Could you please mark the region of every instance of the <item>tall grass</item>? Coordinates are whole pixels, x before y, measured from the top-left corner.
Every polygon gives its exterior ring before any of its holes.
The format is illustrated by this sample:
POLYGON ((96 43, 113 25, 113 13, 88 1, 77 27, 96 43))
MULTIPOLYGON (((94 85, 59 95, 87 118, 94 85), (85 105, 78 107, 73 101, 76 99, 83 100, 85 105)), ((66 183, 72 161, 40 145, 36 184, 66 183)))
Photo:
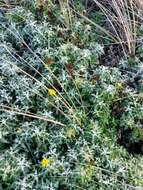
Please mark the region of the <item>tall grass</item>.
POLYGON ((133 0, 125 1, 127 0, 122 0, 114 1, 116 0, 101 2, 97 0, 93 0, 100 9, 105 15, 107 19, 110 24, 111 30, 114 37, 121 45, 125 55, 134 56, 135 54, 136 45, 137 39, 138 19, 136 16, 137 12, 135 4, 133 0))
POLYGON ((73 21, 74 17, 73 19, 73 14, 71 9, 69 3, 70 0, 59 0, 59 4, 61 9, 61 12, 63 16, 65 22, 65 26, 68 28, 71 28, 73 21))
MULTIPOLYGON (((120 44, 124 53, 125 58, 126 57, 135 55, 136 47, 136 45, 139 40, 137 35, 137 31, 140 24, 141 15, 138 13, 140 8, 141 10, 143 5, 142 1, 138 0, 127 0, 129 1, 123 0, 108 0, 102 1, 96 0, 92 0, 100 10, 106 17, 108 24, 109 22, 110 27, 106 27, 98 25, 94 22, 94 20, 89 19, 86 15, 82 15, 81 13, 76 10, 72 10, 74 11, 79 15, 87 20, 90 24, 94 25, 111 39, 112 43, 120 44)), ((89 1, 86 1, 86 5, 87 3, 89 1)))

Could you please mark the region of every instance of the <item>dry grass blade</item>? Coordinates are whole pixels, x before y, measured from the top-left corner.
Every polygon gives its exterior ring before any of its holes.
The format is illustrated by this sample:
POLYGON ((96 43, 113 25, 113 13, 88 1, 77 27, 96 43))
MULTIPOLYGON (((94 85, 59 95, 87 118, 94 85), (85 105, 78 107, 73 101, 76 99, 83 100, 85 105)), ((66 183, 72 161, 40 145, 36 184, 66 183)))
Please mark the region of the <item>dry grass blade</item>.
POLYGON ((56 121, 55 121, 51 119, 49 119, 46 117, 38 115, 31 113, 27 112, 29 113, 25 112, 21 112, 20 110, 7 106, 3 105, 0 105, 1 109, 0 107, 0 111, 8 112, 9 113, 13 113, 19 115, 21 115, 33 118, 42 120, 52 123, 56 125, 64 126, 66 125, 60 122, 56 121))

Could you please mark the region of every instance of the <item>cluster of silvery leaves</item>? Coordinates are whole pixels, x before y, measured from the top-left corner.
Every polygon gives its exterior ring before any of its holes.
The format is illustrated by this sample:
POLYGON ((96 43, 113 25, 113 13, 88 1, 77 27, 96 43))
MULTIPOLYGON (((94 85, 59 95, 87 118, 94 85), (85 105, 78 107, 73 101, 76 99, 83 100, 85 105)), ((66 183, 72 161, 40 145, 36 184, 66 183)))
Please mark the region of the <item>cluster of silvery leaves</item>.
MULTIPOLYGON (((0 125, 0 177, 1 181, 0 188, 10 190, 14 189, 18 190, 37 189, 43 190, 50 189, 88 189, 92 190, 97 189, 132 189, 136 186, 142 186, 142 176, 140 168, 143 161, 141 157, 137 158, 131 155, 122 147, 117 144, 116 127, 131 127, 140 128, 140 121, 143 115, 142 105, 136 96, 137 92, 142 90, 134 87, 124 86, 122 90, 126 95, 125 99, 120 96, 121 90, 117 87, 129 79, 128 73, 123 75, 119 68, 110 68, 99 65, 99 56, 104 53, 103 47, 94 41, 95 33, 91 26, 80 19, 74 23, 72 30, 66 29, 61 24, 57 25, 50 22, 48 16, 44 16, 42 22, 37 22, 35 16, 34 3, 30 9, 20 7, 16 7, 11 10, 1 13, 0 39, 1 45, 0 51, 1 55, 0 60, 0 92, 1 96, 0 101, 1 106, 0 125), (62 127, 46 121, 18 114, 13 110, 19 110, 16 112, 28 113, 28 112, 49 118, 64 123, 62 127), (112 107, 114 102, 118 102, 120 98, 123 106, 126 110, 119 119, 112 115, 112 107), (56 87, 59 92, 56 97, 50 97, 46 89, 56 87), (41 161, 43 157, 52 159, 51 164, 46 168, 41 167, 41 161), (73 112, 65 105, 65 101, 69 103, 73 112), (74 69, 74 76, 71 75, 74 69), (53 62, 50 65, 48 61, 53 62)), ((125 61, 121 65, 121 69, 127 70, 124 67, 125 61)), ((138 140, 138 132, 137 134, 135 140, 138 140)))

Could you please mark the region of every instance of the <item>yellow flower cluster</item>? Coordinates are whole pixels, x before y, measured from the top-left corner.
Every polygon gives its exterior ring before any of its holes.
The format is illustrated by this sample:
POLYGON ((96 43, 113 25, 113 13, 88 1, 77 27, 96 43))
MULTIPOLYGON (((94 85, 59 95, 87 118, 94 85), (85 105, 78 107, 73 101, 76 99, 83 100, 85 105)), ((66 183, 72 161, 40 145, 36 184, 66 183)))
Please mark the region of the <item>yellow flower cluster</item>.
POLYGON ((119 90, 123 90, 124 88, 124 87, 123 83, 119 82, 120 83, 116 83, 116 89, 119 90))
POLYGON ((57 94, 56 90, 49 88, 48 90, 48 94, 51 96, 56 96, 57 94))
POLYGON ((42 167, 46 167, 49 166, 50 162, 50 159, 46 158, 43 158, 41 161, 41 165, 42 167))

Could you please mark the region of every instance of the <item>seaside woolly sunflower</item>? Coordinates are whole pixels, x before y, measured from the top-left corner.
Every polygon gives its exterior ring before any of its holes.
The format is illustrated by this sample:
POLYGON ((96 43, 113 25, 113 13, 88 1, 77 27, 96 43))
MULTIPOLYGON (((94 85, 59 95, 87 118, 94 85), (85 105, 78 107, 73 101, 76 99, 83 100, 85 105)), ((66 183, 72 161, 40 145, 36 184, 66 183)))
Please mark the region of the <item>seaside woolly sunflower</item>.
POLYGON ((46 167, 49 166, 50 162, 50 159, 46 158, 43 158, 41 161, 41 165, 42 167, 46 167))
POLYGON ((116 89, 119 90, 123 90, 124 88, 124 87, 123 83, 119 82, 120 83, 116 83, 116 89))
POLYGON ((49 88, 48 90, 48 94, 51 96, 56 96, 57 94, 56 90, 49 88))

